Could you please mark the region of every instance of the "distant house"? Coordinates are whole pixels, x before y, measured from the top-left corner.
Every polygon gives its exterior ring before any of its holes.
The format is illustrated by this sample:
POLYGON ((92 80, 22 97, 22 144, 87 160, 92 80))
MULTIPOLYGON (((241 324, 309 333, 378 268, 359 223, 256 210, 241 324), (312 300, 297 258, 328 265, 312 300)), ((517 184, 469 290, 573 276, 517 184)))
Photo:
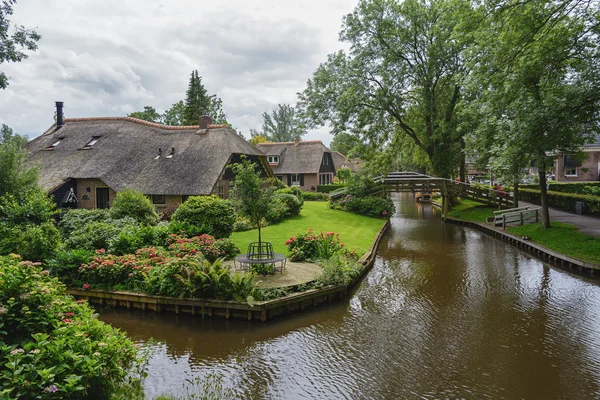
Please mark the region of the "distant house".
POLYGON ((336 171, 341 168, 349 168, 353 172, 357 172, 361 170, 364 166, 364 162, 359 158, 349 158, 345 156, 341 153, 337 151, 333 151, 331 152, 334 163, 336 171))
POLYGON ((318 185, 331 184, 335 175, 335 167, 331 152, 320 140, 313 141, 265 143, 259 144, 255 146, 265 155, 274 175, 279 179, 289 186, 298 186, 304 191, 315 191, 318 185))
POLYGON ((27 144, 30 162, 39 166, 41 186, 54 196, 56 203, 61 207, 94 209, 110 207, 117 193, 125 188, 133 188, 141 191, 150 197, 159 210, 173 212, 188 196, 216 194, 227 199, 229 193, 229 180, 233 177, 228 165, 240 161, 242 155, 262 164, 264 176, 272 176, 272 172, 263 154, 226 125, 212 125, 209 116, 202 117, 198 126, 166 126, 128 117, 73 118, 62 119, 62 103, 57 105, 57 122, 44 133, 27 144))
POLYGON ((567 154, 559 156, 555 161, 555 177, 556 181, 569 182, 592 181, 596 181, 600 180, 600 135, 596 135, 591 141, 581 149, 585 158, 582 160, 567 154))

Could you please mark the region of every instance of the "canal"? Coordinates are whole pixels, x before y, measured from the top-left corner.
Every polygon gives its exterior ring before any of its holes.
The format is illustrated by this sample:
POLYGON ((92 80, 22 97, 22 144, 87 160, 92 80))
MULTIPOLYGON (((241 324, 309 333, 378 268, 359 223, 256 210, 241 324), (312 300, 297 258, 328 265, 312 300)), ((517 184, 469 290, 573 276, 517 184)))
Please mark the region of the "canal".
POLYGON ((101 312, 101 319, 126 331, 134 341, 144 342, 153 337, 155 350, 144 387, 149 398, 168 392, 180 395, 186 380, 216 372, 223 376, 224 385, 234 387, 240 398, 299 399, 457 399, 600 399, 600 287, 597 282, 550 267, 509 245, 473 230, 441 222, 439 212, 428 205, 415 205, 412 195, 402 194, 395 198, 398 211, 381 243, 375 266, 347 300, 266 323, 202 319, 190 316, 160 315, 135 311, 106 309, 101 312))

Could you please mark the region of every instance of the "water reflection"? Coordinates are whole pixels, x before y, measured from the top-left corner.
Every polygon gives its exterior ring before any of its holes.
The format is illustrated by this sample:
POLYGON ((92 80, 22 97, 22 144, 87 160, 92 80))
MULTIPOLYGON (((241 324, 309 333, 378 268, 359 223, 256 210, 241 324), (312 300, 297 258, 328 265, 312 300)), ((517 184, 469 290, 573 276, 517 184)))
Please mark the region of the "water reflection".
POLYGON ((144 341, 153 336, 158 342, 146 387, 149 397, 178 388, 186 378, 216 370, 245 398, 400 398, 462 398, 591 399, 600 397, 600 288, 595 282, 547 266, 505 243, 468 229, 441 223, 437 211, 428 205, 417 205, 410 194, 397 198, 398 215, 393 218, 390 231, 382 241, 376 264, 348 301, 267 323, 202 319, 198 317, 148 314, 121 310, 103 311, 102 319, 127 331, 135 340, 144 341))

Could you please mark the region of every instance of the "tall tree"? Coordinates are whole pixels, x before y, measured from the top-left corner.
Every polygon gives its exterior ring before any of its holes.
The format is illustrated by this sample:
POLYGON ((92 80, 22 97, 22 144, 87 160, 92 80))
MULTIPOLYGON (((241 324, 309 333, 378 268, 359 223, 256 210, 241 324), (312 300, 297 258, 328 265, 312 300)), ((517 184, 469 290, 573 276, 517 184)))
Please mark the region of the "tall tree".
POLYGON ((3 124, 0 130, 0 199, 8 194, 20 197, 25 197, 34 190, 37 190, 37 182, 38 176, 37 169, 27 166, 27 152, 24 146, 26 142, 25 138, 13 132, 11 128, 3 124))
POLYGON ((419 0, 361 0, 353 13, 345 17, 340 38, 351 46, 349 53, 342 51, 329 55, 327 62, 321 65, 308 82, 305 90, 299 94, 301 105, 309 127, 330 123, 334 133, 348 132, 365 138, 380 149, 401 131, 429 156, 433 173, 447 177, 451 176, 461 156, 460 138, 456 134, 456 108, 461 98, 461 87, 465 69, 461 54, 466 45, 468 35, 459 35, 459 29, 468 29, 469 25, 460 25, 456 22, 461 18, 468 20, 472 12, 468 0, 434 0, 426 2, 419 0))
POLYGON ((345 132, 341 132, 336 134, 330 144, 330 149, 334 151, 338 151, 348 157, 354 157, 358 156, 357 146, 361 144, 360 138, 345 132))
POLYGON ((130 117, 136 118, 151 122, 158 123, 162 123, 162 116, 158 113, 154 107, 148 106, 144 106, 144 111, 139 111, 133 112, 128 115, 130 117))
MULTIPOLYGON (((37 43, 42 37, 34 30, 17 25, 13 25, 13 33, 9 32, 11 26, 11 22, 8 18, 13 14, 13 5, 16 4, 16 0, 3 0, 0 4, 0 64, 7 62, 20 62, 28 57, 24 50, 34 51, 38 48, 37 43)), ((0 89, 5 89, 8 85, 8 78, 4 72, 0 71, 0 89)))
POLYGON ((202 83, 202 79, 198 74, 198 70, 192 71, 188 87, 186 94, 184 111, 183 116, 183 125, 194 125, 198 124, 199 118, 202 115, 208 114, 210 105, 210 100, 206 90, 202 83))
POLYGON ((266 112, 262 113, 263 119, 263 125, 262 127, 263 133, 271 142, 285 142, 294 141, 297 136, 301 138, 306 134, 306 130, 294 107, 287 104, 278 104, 276 108, 272 110, 271 115, 266 112))
POLYGON ((598 129, 598 110, 600 106, 600 78, 598 70, 600 55, 598 43, 600 7, 597 2, 576 0, 537 0, 526 2, 515 0, 503 0, 484 5, 486 13, 490 16, 478 34, 474 72, 471 78, 475 83, 475 91, 480 93, 480 105, 487 121, 499 121, 503 132, 492 134, 492 141, 505 153, 504 158, 507 162, 514 162, 513 171, 517 169, 519 162, 533 160, 539 171, 543 227, 550 227, 547 196, 546 174, 552 164, 551 154, 575 152, 585 141, 587 135, 598 129))

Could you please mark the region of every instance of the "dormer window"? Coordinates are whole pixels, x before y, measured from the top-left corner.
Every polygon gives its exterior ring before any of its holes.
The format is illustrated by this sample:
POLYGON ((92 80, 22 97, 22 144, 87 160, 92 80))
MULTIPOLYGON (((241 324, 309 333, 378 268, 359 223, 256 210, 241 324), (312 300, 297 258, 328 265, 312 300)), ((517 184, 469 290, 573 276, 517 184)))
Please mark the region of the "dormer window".
POLYGON ((172 147, 171 152, 165 157, 168 159, 173 158, 175 150, 174 151, 174 147, 172 147))
POLYGON ((160 148, 158 148, 158 152, 154 158, 155 159, 160 159, 162 154, 162 149, 160 148))
POLYGON ((91 140, 83 147, 80 149, 84 150, 88 150, 91 149, 92 146, 97 143, 100 138, 100 136, 93 136, 91 140))
POLYGON ((278 165, 280 161, 280 160, 279 156, 267 156, 268 163, 274 165, 278 165))
POLYGON ((326 152, 323 156, 322 163, 322 165, 326 165, 330 164, 327 162, 329 161, 326 152))
POLYGON ((60 143, 64 138, 65 137, 60 137, 62 138, 59 138, 53 143, 49 146, 43 149, 46 150, 50 150, 50 151, 54 150, 54 148, 60 144, 60 143))

